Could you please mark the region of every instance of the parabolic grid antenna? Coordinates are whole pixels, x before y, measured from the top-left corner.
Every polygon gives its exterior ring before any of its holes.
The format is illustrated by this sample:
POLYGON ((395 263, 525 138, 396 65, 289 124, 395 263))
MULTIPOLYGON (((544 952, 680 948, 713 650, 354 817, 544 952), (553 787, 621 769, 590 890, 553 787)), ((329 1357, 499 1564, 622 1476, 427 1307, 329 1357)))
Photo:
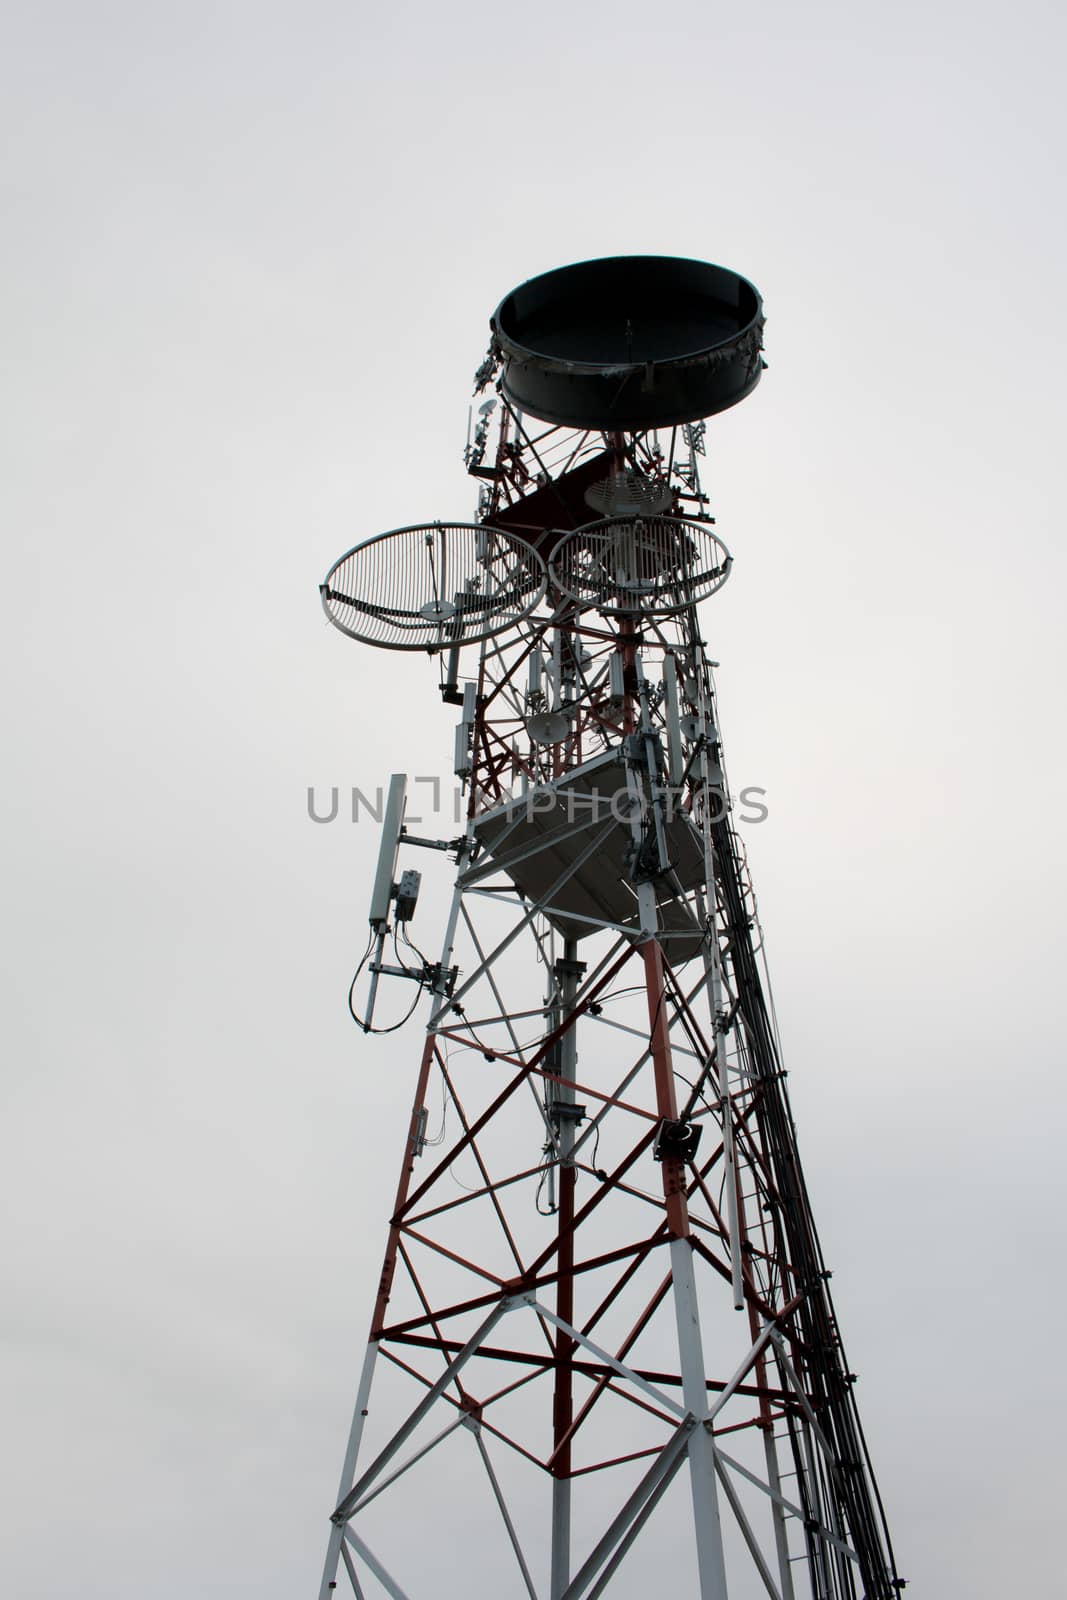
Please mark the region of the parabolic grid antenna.
POLYGON ((664 616, 679 612, 714 593, 728 578, 732 560, 723 542, 704 524, 663 516, 617 517, 585 526, 565 536, 554 549, 551 559, 552 578, 563 594, 587 606, 594 606, 605 614, 636 613, 664 616))
POLYGON ((546 573, 540 557, 517 535, 480 524, 437 523, 402 528, 373 537, 344 554, 332 567, 319 591, 328 618, 338 629, 358 641, 395 650, 437 650, 480 641, 510 627, 535 608, 545 593, 546 573))
POLYGON ((702 479, 706 418, 744 398, 759 380, 762 313, 758 292, 735 273, 699 262, 636 255, 569 266, 522 284, 496 310, 463 460, 478 489, 476 521, 401 529, 356 547, 330 571, 322 601, 336 626, 371 645, 442 652, 439 692, 454 707, 454 794, 405 823, 406 776, 394 774, 381 808, 382 845, 349 1006, 365 1033, 391 1032, 425 1003, 407 1123, 388 1127, 400 1055, 384 1059, 361 1040, 354 1067, 368 1078, 363 1149, 395 1133, 400 1181, 360 1195, 362 1216, 338 1235, 349 1239, 376 1209, 386 1240, 337 1496, 319 1595, 365 1600, 631 1600, 896 1600, 899 1579, 800 1159, 743 830, 755 819, 727 785, 707 600, 731 570, 702 479), (424 953, 415 854, 427 873, 454 862, 451 904, 439 942, 424 953))

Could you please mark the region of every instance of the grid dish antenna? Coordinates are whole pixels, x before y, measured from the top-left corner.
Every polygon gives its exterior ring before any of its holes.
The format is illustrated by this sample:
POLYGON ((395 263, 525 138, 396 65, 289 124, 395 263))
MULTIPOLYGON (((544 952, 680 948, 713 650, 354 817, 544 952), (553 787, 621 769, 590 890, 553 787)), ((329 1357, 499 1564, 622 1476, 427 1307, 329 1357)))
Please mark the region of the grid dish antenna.
POLYGON ((552 579, 566 596, 608 614, 673 615, 715 592, 727 580, 732 560, 726 547, 707 525, 669 516, 612 517, 584 526, 562 538, 551 557, 552 579))
POLYGON ((484 525, 436 522, 392 530, 359 544, 336 561, 320 588, 324 611, 332 624, 355 640, 388 649, 435 651, 485 639, 516 624, 537 607, 547 589, 547 571, 539 555, 517 535, 484 525))

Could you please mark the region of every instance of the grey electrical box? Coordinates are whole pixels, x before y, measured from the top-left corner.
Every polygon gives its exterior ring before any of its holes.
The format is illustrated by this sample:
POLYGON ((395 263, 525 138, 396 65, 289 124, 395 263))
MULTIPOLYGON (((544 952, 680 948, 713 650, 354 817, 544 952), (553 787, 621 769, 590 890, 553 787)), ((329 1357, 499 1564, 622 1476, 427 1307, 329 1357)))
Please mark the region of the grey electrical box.
POLYGON ((395 918, 397 924, 410 921, 414 915, 421 882, 421 875, 418 871, 409 869, 402 874, 396 891, 395 918))

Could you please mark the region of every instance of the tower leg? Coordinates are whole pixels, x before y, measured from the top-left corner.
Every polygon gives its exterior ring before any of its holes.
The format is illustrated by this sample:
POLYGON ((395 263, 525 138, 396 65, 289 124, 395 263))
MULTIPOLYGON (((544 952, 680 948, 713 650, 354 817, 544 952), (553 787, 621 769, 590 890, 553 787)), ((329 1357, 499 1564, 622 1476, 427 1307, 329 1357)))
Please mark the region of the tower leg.
MULTIPOLYGON (((673 1296, 677 1329, 684 1405, 700 1424, 708 1411, 706 1376, 699 1319, 683 1162, 670 1156, 661 1162, 668 1223, 672 1236, 670 1247, 673 1296)), ((688 1451, 698 1565, 700 1600, 726 1600, 727 1592, 712 1435, 702 1424, 697 1426, 690 1437, 688 1451)), ((677 1121, 677 1106, 667 1013, 662 949, 654 939, 642 946, 658 1115, 666 1121, 677 1121)))
MULTIPOLYGON (((394 1271, 399 1233, 395 1223, 390 1231, 372 1324, 372 1335, 366 1350, 350 1433, 343 1464, 337 1502, 339 1507, 352 1489, 379 1348, 378 1335, 384 1318, 394 1271)), ((435 1040, 431 1032, 425 1042, 411 1118, 408 1147, 398 1187, 395 1211, 399 1210, 407 1195, 417 1148, 420 1109, 425 1105, 426 1091, 435 1040)), ((345 1523, 339 1520, 331 1526, 319 1600, 331 1600, 339 1561, 342 1555, 345 1523)), ((454 928, 454 909, 449 931, 454 928)))
POLYGON ((550 1600, 560 1600, 570 1582, 571 1506, 571 1479, 558 1477, 553 1478, 552 1493, 552 1507, 550 1600))
MULTIPOLYGON (((690 1437, 688 1451, 698 1564, 700 1600, 726 1600, 727 1587, 717 1495, 713 1439, 707 1427, 697 1426, 690 1437)), ((683 1397, 687 1409, 698 1419, 706 1415, 708 1408, 705 1370, 693 1267, 693 1251, 687 1239, 673 1239, 670 1246, 675 1310, 678 1335, 683 1397)))
MULTIPOLYGON (((379 1345, 375 1339, 368 1343, 359 1384, 350 1434, 343 1464, 337 1502, 341 1503, 351 1488, 354 1479, 379 1345)), ((319 1600, 331 1600, 344 1538, 344 1522, 338 1522, 331 1526, 319 1600)))
MULTIPOLYGON (((573 1275, 574 1251, 575 1172, 573 1162, 575 1131, 576 1021, 572 1020, 559 1042, 558 1083, 551 1092, 559 1160, 558 1258, 559 1274, 556 1297, 557 1316, 572 1324, 574 1311, 573 1275)), ((555 1352, 559 1362, 556 1371, 553 1406, 554 1435, 550 1583, 550 1600, 560 1600, 570 1582, 571 1544, 571 1449, 568 1437, 574 1417, 572 1360, 575 1342, 561 1329, 556 1329, 555 1352)), ((577 941, 568 940, 555 970, 560 1023, 573 1017, 574 1003, 584 965, 577 961, 577 941)))

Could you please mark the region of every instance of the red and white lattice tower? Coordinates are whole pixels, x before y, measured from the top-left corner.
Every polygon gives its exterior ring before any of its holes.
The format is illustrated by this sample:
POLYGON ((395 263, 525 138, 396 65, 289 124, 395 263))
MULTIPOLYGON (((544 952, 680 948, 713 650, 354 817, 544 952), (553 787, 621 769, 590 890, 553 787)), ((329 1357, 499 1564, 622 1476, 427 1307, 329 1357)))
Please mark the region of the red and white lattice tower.
POLYGON ((706 419, 746 397, 761 376, 762 306, 755 288, 732 272, 694 261, 630 256, 569 266, 520 286, 495 312, 466 467, 481 485, 476 521, 401 529, 368 541, 337 561, 321 591, 330 620, 361 642, 436 654, 444 701, 458 708, 455 767, 465 795, 465 825, 456 838, 417 839, 403 828, 405 778, 391 780, 366 954, 351 1003, 369 1033, 386 989, 428 999, 426 1020, 389 1229, 320 1592, 422 1599, 647 1597, 655 1584, 682 1596, 889 1600, 900 1589, 799 1160, 745 853, 734 828, 702 602, 723 584, 731 567, 700 481, 706 419), (426 846, 452 856, 458 871, 438 959, 418 953, 410 933, 426 846))

